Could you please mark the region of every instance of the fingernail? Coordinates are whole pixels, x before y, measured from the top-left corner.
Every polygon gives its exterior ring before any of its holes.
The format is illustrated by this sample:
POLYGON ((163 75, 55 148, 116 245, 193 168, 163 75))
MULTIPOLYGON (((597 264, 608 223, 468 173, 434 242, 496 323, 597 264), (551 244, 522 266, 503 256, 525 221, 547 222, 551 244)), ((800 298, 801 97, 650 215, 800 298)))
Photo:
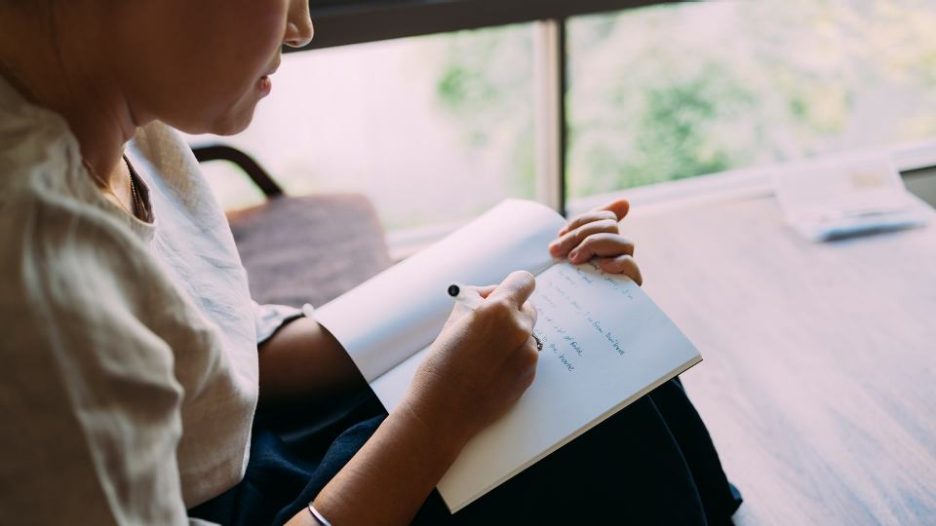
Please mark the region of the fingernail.
POLYGON ((568 257, 570 261, 573 260, 577 259, 579 252, 578 250, 574 250, 569 253, 568 257))

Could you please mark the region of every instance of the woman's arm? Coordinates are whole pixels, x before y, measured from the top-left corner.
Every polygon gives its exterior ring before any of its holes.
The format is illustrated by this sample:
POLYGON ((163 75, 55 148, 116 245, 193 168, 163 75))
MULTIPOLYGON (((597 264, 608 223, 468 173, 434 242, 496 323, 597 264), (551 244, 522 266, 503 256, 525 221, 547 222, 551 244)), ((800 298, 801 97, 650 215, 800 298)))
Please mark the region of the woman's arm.
MULTIPOLYGON (((533 381, 538 354, 531 334, 536 317, 536 311, 527 301, 535 285, 533 276, 525 272, 514 272, 497 287, 479 293, 480 306, 473 310, 456 307, 424 362, 420 366, 405 398, 350 461, 325 487, 315 499, 315 507, 335 524, 405 524, 410 521, 470 437, 506 412, 533 381)), ((308 511, 303 510, 289 522, 291 526, 315 523, 308 511)))
MULTIPOLYGON (((333 525, 356 524, 380 525, 389 524, 407 524, 458 455, 467 438, 447 435, 426 422, 409 409, 404 408, 392 413, 344 468, 329 483, 315 499, 315 506, 333 525)), ((317 525, 308 510, 302 509, 286 526, 317 525)))
POLYGON ((286 325, 259 347, 260 402, 265 405, 284 405, 292 402, 318 400, 328 398, 363 387, 365 383, 353 362, 339 342, 313 318, 300 318, 286 325))
MULTIPOLYGON (((402 409, 391 414, 345 468, 328 485, 328 491, 323 491, 316 504, 336 525, 345 523, 346 510, 365 512, 366 516, 353 514, 353 524, 405 523, 414 511, 418 509, 461 449, 464 439, 442 433, 431 428, 404 404, 402 409)), ((285 326, 261 347, 260 358, 261 393, 263 402, 283 404, 293 400, 323 398, 328 394, 345 392, 361 385, 364 381, 341 345, 313 319, 301 318, 285 326)), ((303 510, 288 525, 317 525, 307 510, 303 510)))

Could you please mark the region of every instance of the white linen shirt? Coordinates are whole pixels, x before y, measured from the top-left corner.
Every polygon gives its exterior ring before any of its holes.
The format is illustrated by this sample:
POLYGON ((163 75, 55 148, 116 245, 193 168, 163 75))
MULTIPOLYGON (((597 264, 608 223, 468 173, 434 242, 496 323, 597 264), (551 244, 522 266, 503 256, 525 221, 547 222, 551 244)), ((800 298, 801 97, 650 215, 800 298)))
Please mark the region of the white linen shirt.
POLYGON ((242 479, 248 458, 251 426, 258 397, 258 341, 293 311, 259 309, 251 300, 244 271, 223 213, 200 174, 191 150, 172 130, 158 122, 142 128, 128 147, 126 156, 149 188, 154 223, 141 222, 101 195, 82 165, 78 143, 61 116, 31 104, 0 77, 0 343, 0 524, 188 524, 185 510, 223 492, 242 479))

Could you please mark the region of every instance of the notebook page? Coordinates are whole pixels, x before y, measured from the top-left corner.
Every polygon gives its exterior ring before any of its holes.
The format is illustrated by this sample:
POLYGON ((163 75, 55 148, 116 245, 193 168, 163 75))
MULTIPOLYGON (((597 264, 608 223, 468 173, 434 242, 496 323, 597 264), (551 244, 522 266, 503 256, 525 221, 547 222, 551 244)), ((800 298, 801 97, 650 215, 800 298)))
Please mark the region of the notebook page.
POLYGON ((438 489, 450 509, 455 512, 661 384, 700 361, 702 357, 674 324, 633 281, 623 277, 606 275, 590 265, 573 266, 567 263, 559 263, 540 274, 532 300, 539 313, 535 333, 544 344, 537 367, 537 376, 533 384, 508 414, 471 440, 439 484, 438 489))
MULTIPOLYGON (((470 441, 440 483, 438 488, 449 509, 455 512, 664 382, 700 361, 700 354, 672 322, 633 281, 625 277, 606 275, 590 264, 576 266, 559 262, 537 276, 537 289, 531 298, 539 314, 534 332, 544 345, 537 366, 537 378, 510 413, 470 441)), ((427 349, 424 349, 373 382, 371 386, 389 412, 401 401, 427 349)))

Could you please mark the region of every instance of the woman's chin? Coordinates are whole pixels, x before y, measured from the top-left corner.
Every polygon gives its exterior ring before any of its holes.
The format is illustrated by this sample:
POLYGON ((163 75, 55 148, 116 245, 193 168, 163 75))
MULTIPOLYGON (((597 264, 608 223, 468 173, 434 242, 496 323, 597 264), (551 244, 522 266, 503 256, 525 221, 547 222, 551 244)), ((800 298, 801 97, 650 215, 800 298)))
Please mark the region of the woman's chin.
POLYGON ((177 125, 173 123, 166 123, 181 131, 193 135, 210 134, 222 136, 228 136, 235 135, 245 130, 252 122, 254 116, 255 104, 249 108, 238 108, 237 111, 229 111, 224 114, 210 119, 206 119, 199 123, 189 123, 177 125))
POLYGON ((208 133, 221 136, 228 136, 235 135, 245 130, 249 126, 253 119, 253 114, 252 111, 249 115, 223 121, 212 127, 212 128, 208 133))
POLYGON ((243 131, 250 125, 253 120, 257 106, 262 97, 256 86, 233 101, 226 104, 187 104, 188 110, 176 107, 171 118, 163 118, 165 123, 183 132, 194 135, 205 134, 212 134, 224 136, 234 135, 243 131))

